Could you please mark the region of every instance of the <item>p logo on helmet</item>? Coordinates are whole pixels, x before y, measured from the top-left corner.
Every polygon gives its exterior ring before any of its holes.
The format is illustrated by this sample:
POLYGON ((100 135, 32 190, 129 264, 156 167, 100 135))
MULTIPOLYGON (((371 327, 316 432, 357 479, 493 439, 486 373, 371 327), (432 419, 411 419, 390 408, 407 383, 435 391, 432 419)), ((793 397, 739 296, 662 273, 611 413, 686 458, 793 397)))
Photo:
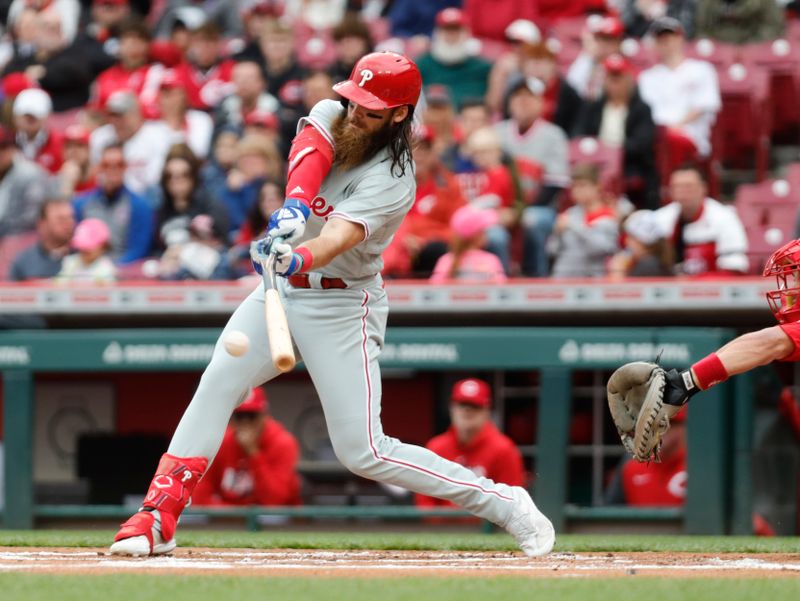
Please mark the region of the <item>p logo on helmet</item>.
POLYGON ((361 81, 359 82, 358 86, 363 88, 365 83, 373 79, 374 74, 371 70, 367 69, 362 69, 360 72, 361 77, 361 81))

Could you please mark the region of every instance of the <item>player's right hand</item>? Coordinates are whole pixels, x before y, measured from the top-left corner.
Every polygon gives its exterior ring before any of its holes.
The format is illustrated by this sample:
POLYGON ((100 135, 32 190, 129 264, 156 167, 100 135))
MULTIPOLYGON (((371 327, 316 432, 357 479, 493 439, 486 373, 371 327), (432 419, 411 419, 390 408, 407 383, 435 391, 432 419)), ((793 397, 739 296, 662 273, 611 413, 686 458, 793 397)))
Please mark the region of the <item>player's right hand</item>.
POLYGON ((291 243, 299 239, 304 233, 307 219, 309 215, 309 207, 300 200, 292 198, 288 198, 284 203, 283 207, 274 212, 270 217, 268 224, 268 236, 274 239, 281 238, 283 242, 291 243))

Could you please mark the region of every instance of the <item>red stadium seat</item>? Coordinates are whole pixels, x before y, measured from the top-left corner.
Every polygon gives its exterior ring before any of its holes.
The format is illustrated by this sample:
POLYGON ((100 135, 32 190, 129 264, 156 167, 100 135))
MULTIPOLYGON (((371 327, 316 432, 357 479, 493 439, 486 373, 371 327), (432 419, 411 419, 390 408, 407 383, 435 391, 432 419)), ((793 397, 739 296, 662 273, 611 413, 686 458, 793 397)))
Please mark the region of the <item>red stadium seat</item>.
POLYGON ((785 179, 789 182, 793 189, 800 189, 800 163, 790 163, 786 168, 786 175, 785 179))
POLYGON ((771 125, 769 75, 762 69, 745 66, 737 63, 725 69, 718 70, 722 108, 717 117, 718 140, 721 145, 719 151, 721 160, 724 165, 736 168, 751 168, 749 158, 755 156, 756 181, 762 181, 766 176, 769 154, 771 125))
POLYGON ((744 63, 768 71, 770 80, 772 125, 771 134, 795 141, 800 127, 800 78, 797 73, 800 68, 800 40, 781 39, 760 43, 747 45, 743 53, 744 63))
POLYGON ((709 62, 711 63, 718 69, 727 67, 741 60, 741 47, 736 45, 723 43, 706 39, 702 39, 688 43, 686 47, 686 53, 688 57, 709 62))
POLYGON ((569 141, 569 158, 571 166, 582 163, 590 163, 598 166, 600 170, 601 183, 607 190, 619 194, 622 189, 622 158, 622 149, 607 146, 595 138, 585 137, 569 141))
POLYGON ((573 44, 581 45, 582 41, 582 33, 586 27, 586 17, 580 17, 566 18, 555 21, 549 30, 548 37, 552 37, 558 40, 565 45, 572 43, 573 44))
POLYGON ((749 248, 748 253, 751 259, 751 268, 754 273, 759 273, 766 259, 778 248, 793 238, 800 197, 800 183, 793 185, 787 180, 770 180, 755 184, 743 184, 737 189, 735 205, 740 218, 747 232, 749 248))

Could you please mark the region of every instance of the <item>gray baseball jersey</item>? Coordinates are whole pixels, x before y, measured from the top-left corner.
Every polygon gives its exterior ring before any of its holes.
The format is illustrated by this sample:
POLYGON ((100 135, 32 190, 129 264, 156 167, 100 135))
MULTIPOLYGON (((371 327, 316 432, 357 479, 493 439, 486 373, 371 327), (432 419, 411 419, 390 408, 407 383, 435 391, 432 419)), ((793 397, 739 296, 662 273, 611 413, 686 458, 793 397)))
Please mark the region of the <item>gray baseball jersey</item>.
MULTIPOLYGON (((352 285, 367 283, 360 280, 373 277, 381 271, 383 266, 381 254, 388 245, 414 202, 416 186, 413 170, 408 168, 403 175, 391 174, 391 157, 386 149, 378 152, 372 159, 357 167, 344 171, 334 165, 322 184, 319 193, 311 203, 311 211, 304 235, 297 244, 318 236, 327 219, 336 217, 361 224, 365 228, 366 238, 364 242, 338 256, 329 264, 318 271, 324 276, 342 278, 352 285)), ((344 111, 341 103, 333 100, 321 100, 308 115, 298 122, 298 132, 308 123, 318 129, 328 140, 333 140, 330 131, 334 119, 344 111)))
MULTIPOLYGON (((299 358, 304 362, 322 403, 332 447, 340 461, 354 473, 427 495, 451 500, 478 515, 504 527, 510 516, 513 501, 510 486, 478 476, 467 468, 444 459, 422 447, 405 444, 384 434, 381 423, 381 384, 378 358, 383 347, 388 311, 387 296, 380 279, 381 254, 414 201, 415 187, 413 172, 407 167, 405 175, 392 175, 387 152, 381 152, 363 165, 344 172, 334 168, 323 182, 307 226, 305 239, 317 236, 327 218, 336 216, 363 224, 367 235, 363 242, 335 259, 318 273, 346 280, 349 288, 321 290, 318 278, 309 278, 315 288, 294 288, 281 277, 278 286, 299 358)), ((169 453, 179 457, 203 456, 212 459, 217 452, 232 410, 255 387, 280 375, 271 360, 264 317, 264 295, 259 287, 238 307, 230 319, 171 442, 169 453), (250 350, 240 358, 227 354, 221 341, 228 331, 244 331, 251 340, 250 350)), ((300 124, 310 123, 330 139, 330 123, 342 108, 338 103, 323 100, 300 124)))

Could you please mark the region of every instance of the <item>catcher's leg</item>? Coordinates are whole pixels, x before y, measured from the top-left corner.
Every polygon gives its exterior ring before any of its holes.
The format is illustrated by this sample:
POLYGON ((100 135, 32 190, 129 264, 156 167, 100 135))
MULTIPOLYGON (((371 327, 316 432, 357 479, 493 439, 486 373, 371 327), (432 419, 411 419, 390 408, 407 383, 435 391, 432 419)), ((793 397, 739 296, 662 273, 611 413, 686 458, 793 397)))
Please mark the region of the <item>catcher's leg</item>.
POLYGON ((233 357, 225 351, 220 338, 217 342, 212 358, 203 375, 199 385, 176 430, 167 453, 162 458, 140 511, 123 524, 111 548, 111 553, 131 555, 161 554, 170 552, 175 546, 174 533, 179 516, 191 497, 192 492, 219 448, 232 411, 245 397, 253 387, 275 377, 278 373, 272 364, 264 321, 263 294, 259 288, 244 301, 233 314, 224 331, 239 330, 247 333, 251 341, 250 350, 242 357, 233 357), (179 474, 179 481, 175 480, 175 473, 179 474))

